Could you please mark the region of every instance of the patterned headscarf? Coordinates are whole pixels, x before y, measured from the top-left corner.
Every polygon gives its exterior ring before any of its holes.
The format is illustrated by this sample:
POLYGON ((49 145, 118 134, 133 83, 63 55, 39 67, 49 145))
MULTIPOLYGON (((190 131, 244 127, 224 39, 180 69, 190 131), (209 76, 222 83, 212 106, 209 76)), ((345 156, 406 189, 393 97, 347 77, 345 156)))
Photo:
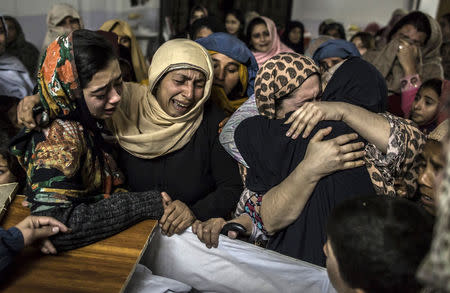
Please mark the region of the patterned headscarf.
POLYGON ((319 74, 319 70, 312 59, 296 53, 281 53, 271 58, 264 63, 258 72, 255 82, 255 98, 259 113, 271 119, 275 119, 275 100, 279 99, 291 93, 296 89, 301 86, 304 81, 313 74, 319 74))
POLYGON ((72 33, 67 36, 60 36, 48 46, 43 56, 38 75, 38 86, 41 102, 45 110, 49 116, 50 120, 57 118, 67 118, 74 113, 77 106, 76 99, 82 98, 82 91, 78 77, 74 59, 72 37, 72 33))

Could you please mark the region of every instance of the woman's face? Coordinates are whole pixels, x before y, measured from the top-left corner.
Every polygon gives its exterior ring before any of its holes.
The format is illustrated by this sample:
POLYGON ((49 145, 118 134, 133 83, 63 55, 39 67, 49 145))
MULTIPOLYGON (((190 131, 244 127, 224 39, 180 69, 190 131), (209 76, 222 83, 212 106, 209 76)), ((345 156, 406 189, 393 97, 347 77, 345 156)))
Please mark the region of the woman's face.
POLYGON ((408 43, 412 45, 417 45, 415 46, 420 47, 424 45, 427 35, 423 32, 419 32, 414 26, 410 24, 407 24, 403 26, 394 34, 393 39, 401 39, 408 42, 408 43))
POLYGON ((240 27, 241 25, 240 21, 232 14, 227 14, 226 18, 225 19, 225 24, 227 32, 232 35, 237 35, 240 27))
POLYGON ((2 156, 4 155, 0 155, 0 184, 2 184, 11 183, 16 181, 16 177, 12 174, 8 167, 7 160, 2 156))
POLYGON ((428 140, 424 148, 423 152, 419 155, 418 160, 419 160, 418 189, 420 195, 420 199, 425 209, 434 216, 436 212, 437 194, 437 188, 440 183, 438 179, 440 176, 445 165, 445 156, 442 149, 443 148, 441 143, 433 140, 428 140))
POLYGON ((367 52, 367 48, 365 48, 363 43, 360 37, 355 37, 352 41, 353 45, 354 43, 356 47, 361 55, 363 55, 367 52))
POLYGON ((289 32, 288 37, 291 43, 296 44, 298 44, 300 42, 302 33, 301 29, 299 27, 295 27, 289 32))
POLYGON ((320 92, 320 83, 318 75, 314 74, 305 80, 302 85, 295 90, 287 97, 282 99, 280 103, 280 107, 278 108, 276 114, 278 120, 284 118, 287 113, 294 111, 298 109, 306 102, 313 101, 319 96, 320 92))
POLYGON ((158 84, 156 90, 156 99, 161 108, 169 115, 173 117, 179 117, 189 112, 203 96, 206 82, 204 74, 197 70, 193 69, 180 69, 178 70, 174 70, 166 74, 164 78, 158 84))
POLYGON ((221 86, 224 90, 226 95, 229 95, 239 82, 239 63, 233 59, 221 53, 218 53, 211 56, 214 64, 214 85, 221 86))
POLYGON ((91 80, 83 90, 84 97, 88 108, 92 116, 98 119, 106 119, 111 117, 115 111, 121 99, 122 86, 123 86, 121 70, 117 59, 113 59, 108 64, 106 68, 94 74, 91 80))
POLYGON ((80 24, 79 19, 74 18, 71 16, 67 16, 61 21, 56 25, 64 28, 67 33, 77 30, 81 28, 80 24))
POLYGON ((421 88, 416 95, 412 105, 411 114, 411 119, 420 126, 426 125, 432 121, 436 116, 439 110, 439 97, 437 93, 431 88, 421 88))
POLYGON ((17 29, 13 21, 9 20, 6 20, 6 22, 8 30, 7 43, 9 44, 15 40, 17 36, 17 29))
POLYGON ((253 46, 254 50, 260 52, 264 53, 268 51, 269 51, 270 47, 272 41, 270 37, 270 34, 266 25, 264 24, 258 24, 253 27, 253 29, 251 35, 251 45, 253 46))

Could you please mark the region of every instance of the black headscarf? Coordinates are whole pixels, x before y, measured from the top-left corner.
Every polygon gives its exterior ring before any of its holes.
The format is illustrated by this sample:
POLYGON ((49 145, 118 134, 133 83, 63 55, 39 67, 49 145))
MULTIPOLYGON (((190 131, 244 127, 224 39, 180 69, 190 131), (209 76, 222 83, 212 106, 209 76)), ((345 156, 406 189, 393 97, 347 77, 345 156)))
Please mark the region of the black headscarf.
POLYGON ((351 57, 340 66, 333 75, 325 89, 321 99, 323 101, 336 101, 345 102, 362 107, 370 111, 377 113, 384 112, 386 108, 387 100, 387 88, 385 80, 379 71, 371 64, 359 57, 351 57))
POLYGON ((301 22, 297 21, 290 21, 286 26, 286 28, 281 38, 283 43, 285 44, 297 53, 302 54, 304 54, 304 26, 301 22), (292 43, 289 39, 289 35, 290 31, 295 28, 300 28, 301 32, 301 37, 299 43, 297 44, 292 43))

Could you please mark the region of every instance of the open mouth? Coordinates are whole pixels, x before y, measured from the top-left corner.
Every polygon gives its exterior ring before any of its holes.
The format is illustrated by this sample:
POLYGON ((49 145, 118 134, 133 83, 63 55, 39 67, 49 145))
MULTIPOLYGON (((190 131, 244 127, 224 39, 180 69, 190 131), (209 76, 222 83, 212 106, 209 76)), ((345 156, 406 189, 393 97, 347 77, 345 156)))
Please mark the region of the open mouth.
POLYGON ((110 115, 111 115, 115 112, 116 108, 109 108, 111 109, 106 109, 104 110, 105 114, 110 115))
POLYGON ((184 104, 174 99, 172 99, 172 102, 173 106, 177 111, 182 113, 187 112, 187 111, 190 107, 190 104, 184 104))

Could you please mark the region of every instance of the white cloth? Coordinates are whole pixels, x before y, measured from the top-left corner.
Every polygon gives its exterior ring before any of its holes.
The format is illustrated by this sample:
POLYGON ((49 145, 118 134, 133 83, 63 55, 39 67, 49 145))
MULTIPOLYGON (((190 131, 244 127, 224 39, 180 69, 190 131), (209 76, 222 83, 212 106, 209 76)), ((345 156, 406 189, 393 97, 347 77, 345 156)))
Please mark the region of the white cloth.
POLYGON ((163 236, 158 229, 149 244, 149 248, 140 262, 147 266, 157 275, 177 280, 191 286, 195 289, 204 292, 306 292, 315 293, 336 292, 330 283, 325 268, 320 267, 279 254, 238 240, 234 240, 221 235, 218 248, 208 249, 189 229, 181 235, 175 235, 171 237, 163 236))
POLYGON ((31 79, 27 70, 20 60, 13 56, 5 54, 0 56, 0 95, 15 97, 21 99, 26 96, 31 95, 34 87, 34 84, 31 79))
POLYGON ((178 281, 166 278, 159 276, 153 275, 151 270, 144 266, 140 264, 138 264, 134 273, 132 277, 125 290, 126 293, 155 293, 178 292, 190 292, 191 287, 178 281))

